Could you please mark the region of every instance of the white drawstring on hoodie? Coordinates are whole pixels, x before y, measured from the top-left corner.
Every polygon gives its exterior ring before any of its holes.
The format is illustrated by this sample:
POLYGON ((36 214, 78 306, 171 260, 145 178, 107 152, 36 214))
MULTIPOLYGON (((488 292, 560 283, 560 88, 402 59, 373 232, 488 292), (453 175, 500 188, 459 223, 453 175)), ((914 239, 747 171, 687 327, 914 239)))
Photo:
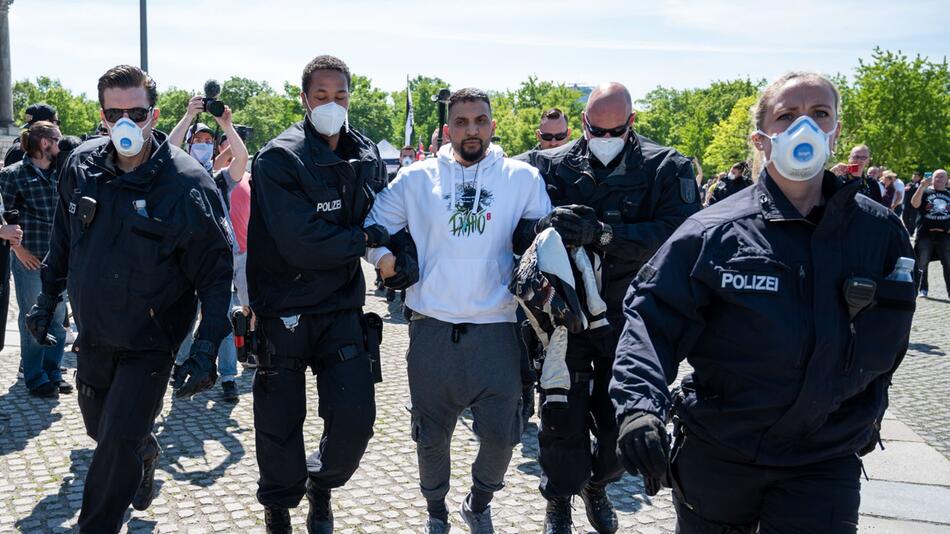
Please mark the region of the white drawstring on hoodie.
MULTIPOLYGON (((479 205, 481 189, 479 179, 479 167, 481 160, 479 160, 476 164, 474 180, 473 181, 473 185, 475 189, 475 195, 473 204, 471 210, 472 213, 477 213, 479 205)), ((452 165, 452 178, 451 191, 452 208, 453 210, 458 209, 456 196, 457 190, 455 177, 456 177, 455 165, 452 165)), ((464 193, 465 177, 464 173, 465 169, 461 164, 462 163, 455 162, 461 170, 461 184, 464 193)))

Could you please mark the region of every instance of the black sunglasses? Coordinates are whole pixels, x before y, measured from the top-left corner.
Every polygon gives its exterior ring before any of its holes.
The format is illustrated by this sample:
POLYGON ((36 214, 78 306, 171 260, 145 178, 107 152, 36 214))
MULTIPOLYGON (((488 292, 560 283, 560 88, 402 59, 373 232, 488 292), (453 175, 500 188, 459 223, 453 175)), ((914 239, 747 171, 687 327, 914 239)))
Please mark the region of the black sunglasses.
POLYGON ((111 123, 114 123, 121 119, 126 114, 128 114, 129 119, 136 123, 143 122, 148 119, 149 114, 152 108, 147 108, 137 107, 125 109, 115 108, 103 109, 103 114, 106 120, 111 123))
POLYGON ((591 125, 586 116, 583 118, 588 130, 593 137, 605 137, 608 133, 612 137, 619 137, 626 133, 629 128, 629 124, 630 116, 624 125, 611 129, 601 128, 591 125))
POLYGON ((538 133, 541 139, 548 142, 554 140, 562 141, 568 137, 568 133, 567 131, 560 133, 555 134, 549 133, 543 133, 539 131, 538 133))

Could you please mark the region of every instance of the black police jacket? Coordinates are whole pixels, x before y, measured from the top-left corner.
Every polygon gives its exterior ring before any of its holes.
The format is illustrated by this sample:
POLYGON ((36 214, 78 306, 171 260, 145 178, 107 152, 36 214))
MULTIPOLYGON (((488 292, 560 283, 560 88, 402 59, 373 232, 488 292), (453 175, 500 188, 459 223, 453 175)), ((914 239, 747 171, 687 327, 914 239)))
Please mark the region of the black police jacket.
POLYGON ((55 215, 50 248, 41 273, 44 293, 57 296, 66 285, 78 329, 79 348, 177 351, 194 319, 198 298, 201 303, 201 320, 196 337, 217 346, 230 330, 229 315, 233 260, 218 192, 208 173, 187 153, 168 144, 164 133, 153 132, 151 158, 132 172, 122 173, 113 164, 115 150, 108 137, 95 138, 78 147, 67 160, 59 184, 59 205, 55 215), (95 197, 97 206, 93 220, 86 226, 81 219, 82 209, 81 197, 95 197), (147 216, 138 213, 133 203, 145 199, 147 216))
POLYGON ((352 129, 341 133, 337 151, 332 151, 307 120, 290 127, 270 142, 257 154, 253 165, 252 196, 248 235, 247 277, 252 309, 261 316, 278 316, 319 313, 358 308, 364 304, 365 288, 360 262, 365 250, 363 222, 374 202, 373 183, 385 179, 386 169, 373 142, 352 129))
POLYGON ((674 149, 660 145, 645 137, 631 133, 620 164, 604 180, 598 180, 592 168, 586 139, 582 138, 557 148, 540 151, 530 151, 514 158, 527 162, 537 168, 544 179, 553 206, 580 204, 594 208, 599 220, 612 226, 614 239, 603 250, 602 295, 608 306, 608 317, 615 326, 620 324, 622 299, 631 281, 641 267, 685 219, 701 208, 698 190, 690 161, 674 149))
POLYGON ((765 172, 756 184, 689 218, 639 272, 623 302, 626 322, 617 351, 610 391, 620 423, 635 413, 648 412, 666 420, 672 406, 668 386, 676 378, 678 365, 685 357, 694 371, 682 379, 682 396, 672 411, 682 419, 690 434, 712 444, 726 460, 772 466, 802 465, 852 454, 869 444, 886 407, 889 382, 907 348, 916 295, 915 283, 886 280, 900 256, 913 257, 908 237, 899 219, 889 210, 857 192, 861 182, 844 183, 829 172, 824 175, 825 212, 817 225, 800 215, 765 172), (845 300, 845 281, 859 276, 876 282, 874 300, 852 318, 845 300))
POLYGON ((718 182, 709 201, 710 206, 725 199, 741 190, 753 185, 753 180, 744 176, 733 178, 726 178, 718 182))

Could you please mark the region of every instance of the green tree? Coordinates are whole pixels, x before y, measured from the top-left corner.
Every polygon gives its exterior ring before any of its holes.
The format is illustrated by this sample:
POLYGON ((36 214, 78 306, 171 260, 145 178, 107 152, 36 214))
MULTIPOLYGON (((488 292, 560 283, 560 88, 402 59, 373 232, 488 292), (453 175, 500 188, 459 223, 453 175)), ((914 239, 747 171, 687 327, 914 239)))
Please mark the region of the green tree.
POLYGON ((253 154, 269 141, 278 135, 291 125, 301 120, 304 116, 304 110, 299 98, 300 88, 289 83, 285 83, 283 94, 278 94, 272 90, 262 92, 250 98, 244 108, 235 112, 234 117, 235 122, 253 127, 254 131, 247 143, 249 152, 253 154))
POLYGON ((680 90, 658 87, 636 103, 643 111, 639 113, 636 127, 639 133, 666 145, 672 146, 686 155, 702 158, 708 146, 713 141, 713 125, 717 124, 729 115, 740 98, 756 95, 764 85, 764 79, 754 82, 748 79, 726 81, 716 81, 704 88, 680 90))
POLYGON ((194 93, 183 89, 172 87, 165 91, 161 92, 158 99, 157 106, 160 110, 159 120, 154 128, 165 133, 170 133, 186 111, 188 102, 194 93))
POLYGON ((757 96, 747 96, 737 100, 728 116, 713 127, 712 132, 712 139, 706 148, 703 160, 704 172, 710 175, 717 172, 726 171, 736 162, 750 160, 751 155, 748 137, 751 131, 751 121, 750 108, 757 101, 757 96))
POLYGON ((223 83, 219 98, 234 111, 244 109, 247 105, 251 98, 263 93, 275 93, 266 81, 261 82, 237 76, 232 76, 223 83))
POLYGON ((840 160, 844 160, 853 145, 864 143, 870 147, 874 164, 887 166, 906 178, 915 170, 930 170, 947 165, 950 154, 950 72, 946 58, 941 62, 934 62, 919 56, 911 59, 902 53, 886 51, 876 48, 869 62, 859 60, 852 86, 843 88, 842 136, 837 151, 840 160))
POLYGON ((491 93, 493 117, 497 124, 496 134, 500 139, 500 144, 510 156, 516 155, 532 148, 537 144, 536 130, 540 121, 541 112, 555 107, 567 114, 569 125, 572 129, 572 138, 581 136, 581 113, 583 106, 581 99, 581 92, 565 85, 549 81, 540 81, 532 75, 516 89, 512 91, 491 93))
MULTIPOLYGON (((437 77, 419 75, 409 81, 412 93, 415 138, 412 140, 413 144, 421 141, 427 149, 432 133, 438 125, 438 118, 437 103, 432 101, 432 97, 437 95, 440 88, 449 88, 448 83, 437 77)), ((406 90, 400 90, 391 93, 393 111, 391 117, 393 127, 390 139, 394 146, 400 147, 404 144, 406 118, 405 114, 406 90)))
POLYGON ((77 95, 62 87, 60 81, 45 76, 37 78, 35 82, 24 80, 16 82, 13 87, 13 104, 17 125, 26 123, 25 111, 28 106, 35 103, 46 103, 55 107, 60 121, 60 130, 65 135, 75 135, 79 136, 91 133, 95 128, 99 120, 99 106, 97 101, 90 99, 83 93, 77 95))
POLYGON ((395 112, 386 92, 373 86, 370 78, 353 74, 349 108, 349 121, 352 126, 375 142, 378 142, 383 139, 393 140, 394 121, 393 117, 399 114, 395 112))

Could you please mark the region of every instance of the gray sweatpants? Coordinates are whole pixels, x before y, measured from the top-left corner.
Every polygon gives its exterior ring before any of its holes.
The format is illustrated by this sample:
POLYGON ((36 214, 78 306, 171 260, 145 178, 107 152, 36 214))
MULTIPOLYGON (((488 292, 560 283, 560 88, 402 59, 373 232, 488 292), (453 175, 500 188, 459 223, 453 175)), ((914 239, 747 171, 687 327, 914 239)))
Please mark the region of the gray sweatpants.
POLYGON ((412 437, 417 445, 421 492, 427 500, 443 500, 449 490, 451 438, 461 413, 470 406, 474 419, 474 431, 480 442, 478 454, 472 466, 473 487, 484 492, 496 492, 504 486, 504 476, 521 433, 521 395, 520 352, 514 323, 473 324, 455 325, 430 318, 414 319, 409 326, 410 344, 407 355, 409 384, 412 406, 412 437))

